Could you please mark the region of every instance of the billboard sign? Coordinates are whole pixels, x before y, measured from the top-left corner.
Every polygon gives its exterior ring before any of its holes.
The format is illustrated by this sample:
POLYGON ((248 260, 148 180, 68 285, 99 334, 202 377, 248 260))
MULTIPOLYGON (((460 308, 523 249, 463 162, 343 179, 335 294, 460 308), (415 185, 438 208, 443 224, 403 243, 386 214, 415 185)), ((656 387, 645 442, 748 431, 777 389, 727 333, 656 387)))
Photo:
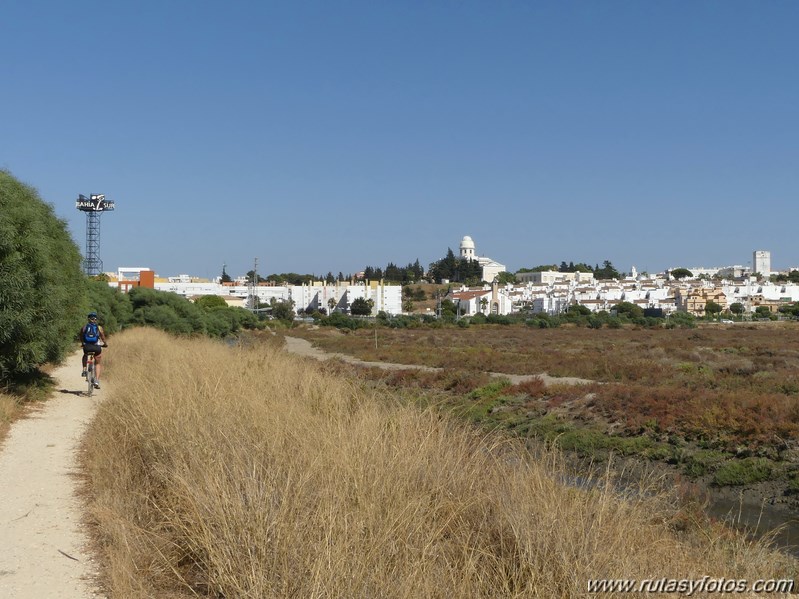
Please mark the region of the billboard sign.
POLYGON ((114 200, 106 200, 104 194, 93 194, 88 198, 81 194, 76 202, 76 208, 82 211, 93 212, 114 211, 114 200))

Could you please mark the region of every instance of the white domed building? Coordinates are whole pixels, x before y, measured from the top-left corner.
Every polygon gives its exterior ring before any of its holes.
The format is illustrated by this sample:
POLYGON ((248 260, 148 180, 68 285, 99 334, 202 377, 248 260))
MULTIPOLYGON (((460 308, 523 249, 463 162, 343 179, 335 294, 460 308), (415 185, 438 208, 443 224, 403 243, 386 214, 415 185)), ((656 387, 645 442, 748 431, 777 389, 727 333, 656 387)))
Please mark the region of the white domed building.
POLYGON ((502 272, 506 272, 506 266, 499 263, 490 258, 476 255, 475 244, 471 237, 467 235, 468 236, 464 236, 460 244, 460 257, 472 261, 476 261, 480 264, 482 271, 482 280, 488 282, 493 282, 496 277, 502 272))

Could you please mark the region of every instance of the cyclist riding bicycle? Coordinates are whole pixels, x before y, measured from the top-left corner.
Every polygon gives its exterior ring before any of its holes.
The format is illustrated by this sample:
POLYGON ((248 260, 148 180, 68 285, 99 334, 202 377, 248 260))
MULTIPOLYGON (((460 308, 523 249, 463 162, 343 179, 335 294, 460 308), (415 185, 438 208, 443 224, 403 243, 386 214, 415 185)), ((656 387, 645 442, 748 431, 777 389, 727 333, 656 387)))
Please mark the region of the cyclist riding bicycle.
POLYGON ((88 322, 81 329, 79 335, 83 350, 82 363, 82 377, 87 377, 87 362, 89 353, 95 354, 95 382, 94 387, 97 389, 101 388, 99 382, 102 346, 108 347, 107 346, 103 329, 97 322, 97 315, 95 311, 88 314, 88 322))

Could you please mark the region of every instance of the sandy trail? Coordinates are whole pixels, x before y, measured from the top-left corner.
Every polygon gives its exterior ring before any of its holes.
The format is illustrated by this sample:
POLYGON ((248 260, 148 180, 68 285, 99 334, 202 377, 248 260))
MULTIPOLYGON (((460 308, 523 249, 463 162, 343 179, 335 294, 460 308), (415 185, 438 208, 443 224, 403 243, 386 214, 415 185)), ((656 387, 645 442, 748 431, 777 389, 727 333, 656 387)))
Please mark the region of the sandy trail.
POLYGON ((80 375, 81 352, 77 352, 51 374, 56 382, 55 392, 41 407, 13 425, 0 451, 0 597, 19 599, 78 599, 102 596, 93 583, 96 577, 95 563, 88 548, 88 538, 82 524, 82 506, 76 494, 77 453, 81 436, 94 414, 103 391, 96 391, 92 399, 81 394, 86 388, 85 380, 80 375))
MULTIPOLYGON (((285 336, 286 348, 289 352, 319 360, 337 358, 348 363, 371 367, 377 367, 389 370, 407 370, 411 369, 427 371, 437 371, 441 368, 393 363, 365 361, 346 354, 336 353, 328 353, 318 348, 313 346, 311 342, 301 338, 285 336)), ((541 379, 546 386, 557 385, 569 385, 590 384, 595 381, 573 377, 554 377, 545 373, 530 375, 519 375, 491 372, 490 376, 507 379, 513 384, 517 384, 534 379, 541 379)))

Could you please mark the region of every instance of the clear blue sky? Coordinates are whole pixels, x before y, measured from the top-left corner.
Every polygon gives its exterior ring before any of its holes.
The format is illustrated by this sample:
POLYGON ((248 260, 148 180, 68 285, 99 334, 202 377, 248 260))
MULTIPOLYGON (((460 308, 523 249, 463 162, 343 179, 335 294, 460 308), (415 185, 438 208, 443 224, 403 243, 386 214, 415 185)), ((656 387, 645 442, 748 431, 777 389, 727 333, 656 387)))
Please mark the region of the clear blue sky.
POLYGON ((609 258, 619 270, 659 271, 671 266, 747 265, 755 249, 771 250, 774 268, 799 266, 796 226, 799 206, 799 1, 623 1, 419 0, 261 1, 141 0, 130 2, 28 0, 4 3, 0 25, 0 166, 34 187, 64 220, 83 249, 86 217, 73 207, 78 194, 104 193, 118 208, 102 217, 102 257, 106 271, 122 266, 149 266, 162 275, 216 276, 226 262, 230 275, 244 274, 258 256, 259 272, 338 273, 420 260, 425 267, 470 234, 478 252, 516 269, 565 260, 593 264, 609 258))

